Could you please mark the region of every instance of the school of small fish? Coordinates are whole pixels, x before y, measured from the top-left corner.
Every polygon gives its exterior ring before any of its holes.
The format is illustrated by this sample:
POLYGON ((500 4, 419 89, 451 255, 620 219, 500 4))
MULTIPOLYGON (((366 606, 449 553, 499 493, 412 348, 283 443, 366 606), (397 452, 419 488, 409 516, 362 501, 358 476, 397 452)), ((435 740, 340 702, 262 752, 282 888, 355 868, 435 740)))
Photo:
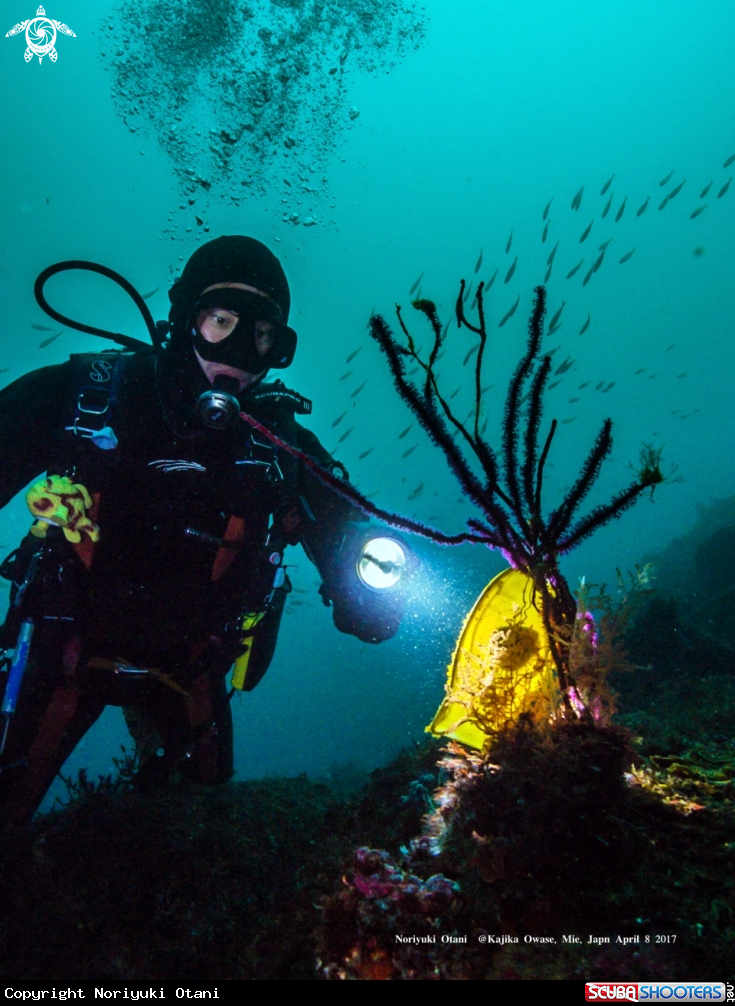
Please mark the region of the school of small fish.
MULTIPOLYGON (((495 264, 486 282, 479 276, 488 257, 485 248, 480 248, 474 264, 474 271, 477 281, 465 285, 463 304, 467 304, 472 296, 471 309, 476 310, 481 294, 486 315, 490 301, 488 296, 501 268, 495 264)), ((571 280, 581 271, 586 260, 588 265, 582 279, 582 287, 586 286, 605 264, 606 251, 614 238, 607 236, 589 258, 563 263, 565 280, 571 280)), ((629 194, 617 198, 612 186, 616 176, 613 172, 600 188, 600 197, 607 197, 598 219, 604 222, 614 208, 613 224, 620 224, 626 213, 629 194)), ((687 179, 682 177, 666 192, 676 173, 670 169, 655 185, 665 191, 658 207, 662 212, 685 191, 687 179)), ((546 387, 549 392, 563 384, 566 374, 576 367, 577 361, 570 353, 553 370, 554 380, 546 387)), ((684 209, 690 220, 697 220, 711 205, 705 201, 717 180, 712 178, 699 192, 699 205, 684 209)), ((554 239, 551 209, 556 197, 551 197, 544 206, 541 214, 542 226, 540 238, 542 244, 554 239)), ((609 394, 616 386, 617 380, 599 380, 592 389, 592 380, 584 380, 576 386, 579 392, 589 388, 600 394, 609 394)), ((558 238, 546 260, 545 284, 550 280, 558 251, 564 258, 564 247, 558 238)), ((548 323, 547 334, 554 335, 563 325, 562 315, 567 305, 563 299, 548 323)), ((511 305, 507 304, 496 325, 502 330, 519 308, 521 297, 519 293, 511 305)), ((586 186, 581 184, 571 199, 571 211, 576 212, 589 203, 589 192, 585 198, 586 186)), ((503 286, 512 283, 522 258, 522 248, 504 270, 503 286)), ((593 215, 578 237, 578 244, 585 244, 593 231, 597 232, 601 225, 593 215)), ((639 202, 633 218, 634 223, 647 213, 652 197, 649 193, 639 202)), ((480 342, 463 349, 462 366, 466 367, 478 353, 480 342)), ((620 265, 627 264, 638 250, 638 245, 614 255, 620 265)), ((421 286, 426 273, 422 271, 410 287, 409 296, 421 298, 421 286)), ((716 199, 724 199, 731 185, 732 177, 725 177, 716 191, 716 199)), ((580 337, 591 328, 592 315, 588 309, 578 330, 580 337)), ((700 409, 675 409, 670 413, 684 420, 697 413, 700 409)), ((418 499, 425 491, 424 483, 420 482, 406 497, 409 502, 418 499)), ((348 394, 353 406, 368 382, 367 378, 348 394)), ((421 446, 415 441, 400 454, 403 461, 410 456, 421 446)), ((403 441, 415 427, 413 422, 397 433, 397 441, 403 441)), ((343 444, 359 426, 354 425, 341 434, 337 444, 343 444)), ((364 348, 360 346, 350 352, 344 361, 348 366, 364 348)), ((505 254, 509 255, 514 244, 514 233, 512 229, 505 244, 505 254)), ((453 311, 443 327, 441 335, 442 343, 447 335, 454 316, 453 311)), ((58 331, 42 341, 39 348, 48 346, 63 333, 58 331)), ((331 422, 334 429, 343 422, 350 410, 345 410, 331 422)), ((374 450, 374 446, 369 446, 357 455, 359 461, 365 460, 374 450)), ((446 397, 452 401, 459 395, 465 385, 461 383, 446 397)), ((722 163, 725 170, 735 164, 735 152, 722 163)), ((466 383, 474 395, 476 386, 473 366, 471 380, 466 383)), ((570 404, 577 404, 584 400, 574 393, 566 401, 570 404)), ((338 380, 345 383, 353 374, 354 370, 347 370, 338 380)), ((572 424, 578 417, 574 415, 558 420, 564 424, 572 424)), ((641 367, 632 372, 634 377, 642 377, 648 369, 641 367)), ((34 330, 52 332, 50 327, 33 323, 34 330)), ((676 379, 685 380, 691 371, 685 370, 676 374, 676 379)), ((408 376, 414 376, 422 367, 415 365, 407 371, 408 376)), ((552 358, 561 348, 561 344, 545 353, 552 358)), ((479 433, 484 433, 489 419, 484 416, 479 433)), ((475 412, 474 405, 463 420, 466 424, 475 412)), ((443 346, 435 359, 441 359, 448 350, 443 346)), ((157 292, 157 288, 142 296, 147 300, 157 292)), ((703 254, 704 249, 697 247, 694 251, 695 257, 703 254)), ((490 390, 494 385, 481 387, 481 395, 490 390)), ((667 353, 675 349, 675 342, 665 348, 667 353)), ((457 439, 460 431, 454 430, 451 435, 453 440, 457 439)), ((657 373, 648 373, 648 380, 656 379, 657 373)), ((528 410, 526 394, 521 403, 528 410)), ((291 605, 308 603, 292 600, 291 605)), ((640 242, 642 248, 645 240, 642 236, 640 242)))

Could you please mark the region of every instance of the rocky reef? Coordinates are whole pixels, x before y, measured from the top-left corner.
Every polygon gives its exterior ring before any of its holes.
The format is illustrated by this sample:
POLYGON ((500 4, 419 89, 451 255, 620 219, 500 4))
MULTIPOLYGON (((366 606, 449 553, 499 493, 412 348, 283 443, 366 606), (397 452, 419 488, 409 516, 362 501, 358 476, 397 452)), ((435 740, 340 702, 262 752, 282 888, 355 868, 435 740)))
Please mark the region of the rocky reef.
MULTIPOLYGON (((208 790, 179 781, 144 795, 124 772, 118 780, 76 781, 70 805, 35 820, 30 828, 5 834, 0 845, 0 970, 14 980, 102 979, 113 980, 472 980, 616 978, 666 979, 675 973, 726 973, 733 941, 735 747, 730 736, 711 734, 702 713, 715 701, 702 684, 687 691, 688 733, 669 725, 667 747, 627 728, 564 723, 547 736, 523 724, 498 740, 487 756, 432 741, 404 753, 354 793, 303 777, 242 782, 208 790)), ((720 677, 718 701, 735 709, 735 679, 720 677)), ((617 719, 630 724, 649 710, 634 707, 632 692, 617 719)), ((679 679, 704 682, 697 669, 682 667, 679 679)))

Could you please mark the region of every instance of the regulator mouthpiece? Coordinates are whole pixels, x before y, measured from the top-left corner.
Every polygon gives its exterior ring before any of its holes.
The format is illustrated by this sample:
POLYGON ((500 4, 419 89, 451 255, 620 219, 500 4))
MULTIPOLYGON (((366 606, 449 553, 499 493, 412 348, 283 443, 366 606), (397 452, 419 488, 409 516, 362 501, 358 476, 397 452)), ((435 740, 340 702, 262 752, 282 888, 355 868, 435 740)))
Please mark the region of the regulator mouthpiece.
POLYGON ((382 590, 395 587, 404 575, 407 559, 405 550, 397 540, 386 537, 379 537, 367 541, 361 549, 357 561, 357 573, 359 578, 364 585, 375 590, 382 590))
POLYGON ((238 378, 219 374, 214 380, 212 387, 200 395, 197 401, 196 410, 205 426, 216 429, 224 429, 233 426, 237 421, 240 410, 240 406, 236 396, 239 386, 238 378))

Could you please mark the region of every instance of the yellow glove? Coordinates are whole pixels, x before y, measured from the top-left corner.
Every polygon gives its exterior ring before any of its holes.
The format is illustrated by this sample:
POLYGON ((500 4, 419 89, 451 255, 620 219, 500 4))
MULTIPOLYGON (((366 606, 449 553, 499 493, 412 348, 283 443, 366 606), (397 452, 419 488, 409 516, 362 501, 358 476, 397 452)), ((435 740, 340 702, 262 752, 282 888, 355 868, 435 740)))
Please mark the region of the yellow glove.
POLYGON ((77 543, 81 541, 81 532, 85 531, 93 542, 98 542, 100 533, 99 528, 87 515, 85 511, 93 506, 93 500, 84 485, 74 483, 67 477, 52 475, 34 484, 26 494, 26 501, 31 513, 37 521, 31 528, 31 533, 40 538, 45 537, 50 523, 61 527, 65 536, 70 542, 77 543))

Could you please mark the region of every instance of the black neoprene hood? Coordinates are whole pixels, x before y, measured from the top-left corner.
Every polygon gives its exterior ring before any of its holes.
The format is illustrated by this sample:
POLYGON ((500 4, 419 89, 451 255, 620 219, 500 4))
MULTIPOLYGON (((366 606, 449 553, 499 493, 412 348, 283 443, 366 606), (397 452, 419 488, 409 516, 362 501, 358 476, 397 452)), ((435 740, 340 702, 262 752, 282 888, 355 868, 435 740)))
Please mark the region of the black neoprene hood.
POLYGON ((261 291, 279 307, 283 324, 287 322, 290 309, 290 291, 284 271, 278 259, 262 242, 250 237, 239 235, 230 235, 216 238, 196 250, 188 260, 181 275, 170 289, 169 296, 172 305, 169 317, 174 332, 187 322, 193 307, 207 287, 222 283, 242 283, 261 291))

